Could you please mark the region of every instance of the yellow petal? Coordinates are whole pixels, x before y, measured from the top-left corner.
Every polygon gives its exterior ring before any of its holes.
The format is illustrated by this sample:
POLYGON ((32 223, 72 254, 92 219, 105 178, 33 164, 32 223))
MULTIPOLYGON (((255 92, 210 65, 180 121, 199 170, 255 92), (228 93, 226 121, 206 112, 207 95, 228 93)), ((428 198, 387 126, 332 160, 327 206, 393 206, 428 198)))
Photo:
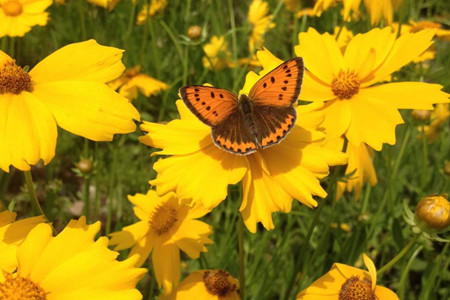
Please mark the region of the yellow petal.
POLYGON ((18 95, 12 94, 3 94, 0 98, 0 140, 7 141, 0 146, 0 167, 7 172, 10 164, 21 170, 29 170, 31 165, 35 164, 42 158, 46 165, 54 156, 57 136, 56 123, 48 108, 38 99, 32 94, 25 91, 18 95))
POLYGON ((195 153, 181 156, 174 156, 157 161, 154 165, 154 169, 158 172, 157 178, 149 183, 153 185, 157 186, 157 192, 161 195, 169 191, 175 191, 179 199, 191 199, 195 202, 202 202, 206 209, 211 209, 217 206, 227 196, 227 188, 229 184, 236 184, 242 179, 247 169, 246 161, 244 157, 228 153, 218 148, 214 145, 210 145, 195 153), (212 177, 214 180, 214 184, 208 184, 212 177))
POLYGON ((174 120, 166 124, 161 124, 144 121, 140 127, 142 131, 148 132, 148 134, 139 138, 141 142, 149 146, 157 148, 161 148, 164 149, 156 153, 160 155, 182 155, 192 153, 200 150, 208 145, 212 144, 211 132, 211 128, 196 120, 190 121, 174 120))
POLYGON ((315 76, 325 83, 331 83, 335 73, 337 75, 344 66, 344 60, 339 48, 334 38, 327 33, 320 35, 314 28, 309 28, 307 32, 303 32, 299 34, 299 45, 295 46, 295 52, 298 57, 303 57, 306 69, 307 69, 315 76))
MULTIPOLYGON (((201 252, 206 252, 207 250, 202 242, 202 236, 209 236, 212 232, 212 227, 205 223, 197 220, 185 219, 182 223, 177 231, 173 235, 172 239, 179 248, 187 254, 193 259, 197 259, 201 252)), ((208 244, 213 243, 212 240, 206 239, 203 241, 208 241, 208 244)))
POLYGON ((19 1, 23 3, 23 12, 26 14, 37 14, 42 12, 48 7, 52 4, 52 0, 36 0, 32 1, 19 1))
POLYGON ((340 289, 347 279, 347 277, 343 275, 338 265, 342 266, 347 267, 346 265, 337 264, 333 264, 331 270, 321 277, 315 281, 306 289, 297 295, 297 299, 306 300, 313 300, 317 299, 322 300, 328 300, 337 299, 339 294, 340 289))
POLYGON ((363 253, 363 260, 365 265, 369 271, 369 272, 371 279, 371 283, 372 289, 375 289, 376 285, 376 281, 377 277, 376 268, 373 262, 368 256, 363 253))
POLYGON ((133 132, 136 126, 132 119, 139 120, 139 114, 135 108, 124 98, 114 92, 104 84, 96 82, 82 81, 60 81, 34 85, 33 93, 50 108, 59 126, 68 131, 95 141, 111 141, 114 134, 119 133, 123 134, 133 132))
POLYGON ((362 83, 362 87, 369 86, 379 81, 384 80, 392 73, 410 62, 424 52, 428 47, 432 45, 432 39, 436 31, 427 29, 428 30, 423 30, 416 33, 409 33, 401 35, 395 42, 392 48, 384 61, 374 73, 373 71, 374 77, 368 81, 362 83))
POLYGON ((332 91, 330 85, 325 83, 316 77, 308 71, 305 71, 302 84, 301 91, 299 98, 300 100, 309 101, 325 101, 335 99, 336 97, 332 91))
POLYGON ((130 99, 130 97, 127 97, 128 93, 127 91, 137 87, 146 97, 149 97, 156 94, 161 91, 169 88, 169 86, 163 82, 155 79, 145 74, 139 74, 131 79, 121 87, 120 92, 122 94, 126 97, 130 99))
MULTIPOLYGON (((363 63, 369 55, 374 55, 373 69, 378 68, 386 58, 393 46, 395 41, 396 36, 389 27, 382 29, 376 28, 364 34, 359 34, 352 38, 346 48, 344 56, 345 63, 349 70, 359 71, 363 63), (370 54, 371 50, 375 53, 370 54)), ((363 79, 368 75, 366 73, 365 76, 360 76, 359 79, 363 79)))
POLYGON ((112 47, 101 46, 94 40, 88 40, 88 41, 71 44, 64 47, 56 51, 37 64, 29 73, 34 83, 44 83, 56 81, 64 81, 68 80, 83 81, 95 81, 105 83, 110 81, 120 76, 125 69, 121 61, 123 50, 112 47))
POLYGON ((180 256, 179 249, 174 245, 170 245, 164 246, 156 244, 152 255, 152 259, 155 275, 157 281, 159 286, 164 288, 164 294, 171 294, 173 287, 176 287, 180 278, 180 256))
POLYGON ((131 251, 129 255, 130 257, 134 255, 135 255, 139 258, 135 264, 138 267, 143 265, 149 256, 154 247, 154 245, 159 243, 159 236, 150 231, 148 235, 143 237, 139 240, 136 240, 136 242, 131 251))
POLYGON ((256 154, 248 156, 249 166, 249 170, 244 177, 242 181, 244 191, 243 200, 240 209, 245 225, 250 232, 255 233, 257 223, 261 222, 264 227, 269 230, 274 228, 272 217, 272 212, 281 211, 285 212, 290 211, 292 199, 290 195, 283 190, 262 168, 261 158, 256 154))
POLYGON ((336 99, 332 101, 328 101, 323 108, 323 111, 325 115, 325 118, 321 126, 324 128, 328 139, 333 139, 337 138, 341 136, 346 132, 350 125, 352 120, 352 112, 350 106, 349 101, 336 99))
POLYGON ((377 299, 390 300, 399 300, 399 298, 394 292, 387 288, 382 286, 376 286, 375 293, 375 297, 376 295, 377 299))
POLYGON ((109 234, 111 238, 109 243, 113 246, 115 245, 114 250, 120 251, 121 250, 130 248, 147 235, 149 230, 149 226, 147 222, 143 221, 140 221, 136 223, 128 226, 122 227, 124 228, 120 231, 109 234))
POLYGON ((380 151, 383 143, 395 144, 395 127, 404 122, 396 107, 383 99, 374 97, 365 89, 360 89, 358 93, 351 98, 348 102, 352 116, 351 122, 346 134, 347 139, 354 144, 358 145, 364 142, 376 150, 380 151))
POLYGON ((52 230, 49 224, 38 224, 28 235, 17 252, 17 257, 20 264, 19 275, 23 277, 30 276, 35 268, 38 261, 40 257, 47 247, 52 238, 52 230))
POLYGON ((365 89, 365 93, 375 98, 383 99, 391 104, 395 107, 401 109, 416 109, 429 110, 433 109, 433 103, 449 103, 449 96, 450 95, 440 90, 444 87, 438 84, 433 84, 421 82, 397 82, 393 83, 389 83, 375 86, 365 89))

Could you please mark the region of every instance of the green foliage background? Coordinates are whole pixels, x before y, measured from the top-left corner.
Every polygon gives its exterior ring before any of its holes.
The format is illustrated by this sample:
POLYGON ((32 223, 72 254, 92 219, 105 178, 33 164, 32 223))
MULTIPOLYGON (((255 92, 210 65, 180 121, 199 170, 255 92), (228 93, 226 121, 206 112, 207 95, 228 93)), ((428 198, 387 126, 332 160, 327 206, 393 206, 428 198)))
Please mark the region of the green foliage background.
MULTIPOLYGON (((365 186, 360 200, 355 202, 352 195, 347 194, 338 202, 332 202, 331 198, 320 200, 319 208, 312 210, 295 203, 290 214, 274 214, 275 229, 270 231, 260 229, 255 235, 245 231, 244 243, 246 282, 246 299, 293 299, 298 292, 329 270, 334 261, 362 268, 361 253, 367 253, 379 268, 395 256, 414 236, 402 217, 404 199, 412 209, 421 198, 432 193, 449 193, 449 175, 444 173, 444 163, 450 160, 449 122, 443 125, 439 139, 432 144, 418 137, 423 124, 412 119, 410 111, 401 111, 406 123, 397 127, 397 145, 385 145, 373 160, 380 183, 374 187, 365 186), (348 223, 350 232, 332 228, 331 223, 348 223)), ((73 0, 64 5, 54 5, 49 8, 51 19, 47 26, 35 28, 23 38, 2 38, 2 49, 16 59, 18 64, 32 66, 51 53, 66 44, 93 38, 101 44, 126 49, 123 62, 129 67, 141 65, 142 71, 171 85, 168 90, 148 99, 141 95, 134 103, 145 121, 164 122, 178 117, 175 105, 178 87, 188 84, 208 83, 238 92, 248 70, 239 67, 218 71, 204 70, 201 60, 203 53, 202 47, 212 35, 225 35, 234 59, 249 57, 248 40, 251 28, 246 18, 250 1, 214 0, 171 0, 163 12, 142 26, 135 25, 136 14, 146 1, 121 1, 112 12, 83 1, 73 0), (198 41, 185 40, 186 32, 190 25, 199 25, 204 28, 204 36, 198 41)), ((77 217, 76 202, 89 200, 89 210, 84 210, 91 222, 102 220, 102 235, 118 230, 136 220, 126 196, 130 194, 145 193, 149 187, 148 181, 156 176, 152 168, 155 159, 149 156, 153 150, 139 143, 140 131, 116 138, 110 143, 95 143, 59 130, 57 156, 48 166, 38 165, 32 169, 42 206, 58 230, 62 229, 70 218, 77 217), (80 158, 90 158, 94 163, 93 174, 83 177, 74 169, 80 158)), ((419 239, 418 243, 391 269, 378 278, 379 283, 396 291, 402 299, 450 299, 449 244, 419 239)), ((197 262, 184 257, 183 276, 200 268, 223 268, 237 278, 239 271, 237 238, 240 198, 239 187, 230 187, 229 197, 203 220, 214 227, 213 243, 197 262)), ((276 27, 267 33, 265 47, 283 60, 294 56, 293 48, 298 42, 298 33, 312 26, 320 32, 331 31, 342 24, 339 7, 327 11, 319 18, 295 18, 280 1, 273 0, 269 2, 276 27)), ((450 92, 450 42, 436 41, 436 59, 430 62, 407 66, 395 74, 394 81, 418 80, 443 84, 446 92, 450 92)), ((0 198, 4 207, 14 207, 21 217, 33 215, 22 174, 15 169, 8 174, 0 172, 0 198)), ((394 20, 423 19, 440 22, 449 27, 450 8, 446 0, 407 1, 394 20)), ((146 299, 154 299, 158 293, 150 265, 149 274, 138 286, 146 299)), ((363 7, 361 18, 346 25, 356 33, 369 31, 371 26, 363 7)), ((329 195, 334 195, 335 180, 342 180, 343 168, 335 168, 323 182, 329 195)))

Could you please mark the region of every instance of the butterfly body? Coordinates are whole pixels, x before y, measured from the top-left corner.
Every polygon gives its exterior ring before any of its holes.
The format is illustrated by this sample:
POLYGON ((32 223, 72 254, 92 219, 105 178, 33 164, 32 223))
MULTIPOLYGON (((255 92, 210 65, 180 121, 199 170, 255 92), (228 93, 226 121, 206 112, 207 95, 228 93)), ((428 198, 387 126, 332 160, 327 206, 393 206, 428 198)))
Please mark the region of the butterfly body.
POLYGON ((297 100, 300 92, 304 67, 302 58, 294 58, 283 63, 257 81, 250 91, 249 95, 242 94, 238 97, 228 90, 212 87, 196 85, 182 87, 179 92, 186 105, 201 121, 212 128, 211 133, 213 142, 220 148, 234 154, 247 155, 276 144, 283 140, 294 126, 296 119, 296 111, 293 105, 297 100))

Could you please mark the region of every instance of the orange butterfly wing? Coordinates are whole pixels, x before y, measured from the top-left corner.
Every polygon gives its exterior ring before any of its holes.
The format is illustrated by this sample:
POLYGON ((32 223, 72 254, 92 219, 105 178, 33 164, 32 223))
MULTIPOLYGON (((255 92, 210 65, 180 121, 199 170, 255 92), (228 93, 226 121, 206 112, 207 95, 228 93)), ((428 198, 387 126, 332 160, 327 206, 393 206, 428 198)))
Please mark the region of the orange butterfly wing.
POLYGON ((204 123, 209 126, 213 127, 219 124, 227 118, 232 113, 238 109, 238 100, 235 94, 227 90, 218 88, 198 85, 193 85, 189 86, 185 86, 179 89, 180 96, 188 108, 204 123))
POLYGON ((213 87, 195 85, 182 87, 179 91, 182 99, 189 109, 205 124, 212 127, 211 133, 213 142, 220 148, 226 151, 236 154, 248 154, 256 151, 257 147, 255 136, 251 134, 244 116, 238 107, 238 100, 235 94, 227 90, 213 87))
POLYGON ((297 57, 292 59, 288 60, 281 64, 256 82, 249 92, 249 97, 254 105, 284 107, 288 107, 294 104, 298 99, 300 93, 304 70, 303 58, 297 57))

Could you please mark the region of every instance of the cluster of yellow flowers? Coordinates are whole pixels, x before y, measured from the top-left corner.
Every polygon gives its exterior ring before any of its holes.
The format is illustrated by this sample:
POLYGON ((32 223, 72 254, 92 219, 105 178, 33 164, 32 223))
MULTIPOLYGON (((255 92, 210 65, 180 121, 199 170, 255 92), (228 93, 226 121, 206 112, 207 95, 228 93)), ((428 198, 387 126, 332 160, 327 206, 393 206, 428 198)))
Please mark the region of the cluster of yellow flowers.
MULTIPOLYGON (((242 184, 240 212, 246 228, 255 234, 259 222, 267 231, 274 228, 272 214, 276 212, 290 213, 294 199, 311 208, 319 206, 314 196, 325 198, 328 194, 319 181, 329 175, 331 166, 346 165, 347 181, 338 183, 336 199, 340 199, 345 191, 353 191, 358 199, 365 181, 375 186, 377 179, 372 160, 375 151, 381 151, 383 144, 396 144, 395 128, 404 122, 398 109, 433 110, 435 103, 446 117, 434 120, 440 124, 448 117, 449 95, 441 90, 441 85, 422 82, 389 82, 393 73, 431 49, 435 35, 448 40, 449 32, 424 23, 403 24, 398 37, 398 25, 393 23, 393 12, 402 1, 364 1, 372 24, 376 25, 382 20, 390 26, 355 35, 344 27, 335 29, 334 34, 320 33, 312 27, 298 34, 299 44, 294 46, 295 55, 303 58, 305 69, 299 100, 310 103, 293 107, 299 117, 286 139, 271 147, 243 156, 226 152, 214 145, 210 128, 198 119, 180 99, 176 103, 180 117, 165 124, 143 121, 140 127, 146 134, 138 139, 144 144, 161 150, 151 155, 165 156, 152 166, 157 173, 147 194, 137 194, 128 198, 139 221, 105 237, 95 238, 100 229, 100 221, 88 226, 84 217, 70 223, 54 237, 50 226, 42 216, 15 221, 16 214, 8 211, 0 212, 0 299, 142 299, 136 285, 146 272, 141 266, 151 257, 156 281, 163 290, 161 299, 215 299, 239 299, 239 282, 224 270, 198 270, 180 282, 180 250, 195 260, 211 243, 212 227, 199 219, 209 213, 227 198, 229 185, 242 184), (118 251, 130 248, 129 259, 117 261, 118 251)), ((112 141, 114 134, 133 133, 141 116, 131 102, 141 92, 146 98, 170 87, 166 84, 140 72, 139 66, 126 70, 121 60, 123 50, 99 45, 95 40, 89 40, 64 46, 41 61, 29 71, 19 66, 9 55, 0 50, 0 169, 8 173, 11 166, 25 172, 42 160, 46 165, 54 158, 57 139, 57 127, 93 141, 112 141)), ((376 284, 376 267, 367 256, 362 256, 368 272, 336 262, 329 272, 298 294, 297 299, 356 299, 353 295, 361 295, 362 299, 398 299, 394 292, 376 284)), ((263 67, 260 72, 248 72, 240 94, 248 95, 257 81, 283 62, 264 47, 264 34, 275 26, 267 1, 255 0, 249 5, 248 20, 252 27, 248 45, 251 65, 263 67)), ((44 26, 48 20, 47 8, 53 3, 49 0, 9 0, 0 2, 0 36, 24 36, 34 25, 44 26)), ((234 66, 225 36, 213 36, 204 47, 203 68, 217 70, 234 66)), ((138 23, 143 24, 166 6, 168 1, 153 1, 141 11, 138 23)), ((359 15, 360 1, 343 1, 343 20, 359 15)), ((318 15, 338 2, 318 0, 312 10, 318 15)), ((97 5, 113 10, 118 1, 91 1, 97 5)), ((302 9, 285 0, 287 7, 296 12, 302 9)), ((428 137, 433 133, 432 124, 424 130, 428 137)))

